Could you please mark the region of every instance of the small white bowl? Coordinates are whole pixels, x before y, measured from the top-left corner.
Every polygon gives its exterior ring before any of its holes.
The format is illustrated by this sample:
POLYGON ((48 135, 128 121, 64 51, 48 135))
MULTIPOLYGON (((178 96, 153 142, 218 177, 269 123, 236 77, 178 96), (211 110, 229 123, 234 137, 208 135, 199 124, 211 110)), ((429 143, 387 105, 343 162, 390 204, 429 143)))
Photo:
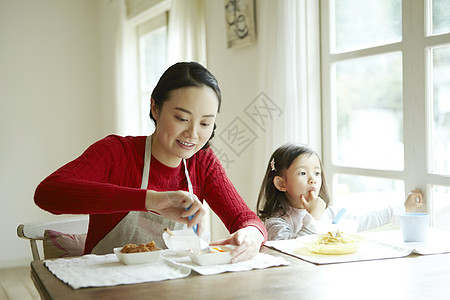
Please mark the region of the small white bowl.
POLYGON ((189 253, 189 256, 192 262, 202 266, 218 265, 231 263, 231 251, 235 249, 235 246, 231 245, 224 246, 210 246, 210 253, 203 253, 197 252, 189 253))
POLYGON ((162 251, 161 250, 145 252, 133 253, 124 253, 120 252, 122 248, 123 247, 113 248, 113 250, 120 262, 127 265, 144 264, 152 263, 156 262, 160 259, 162 251))
POLYGON ((175 251, 178 256, 184 256, 188 255, 187 248, 194 252, 199 252, 201 251, 199 239, 192 229, 189 230, 173 230, 174 235, 172 236, 165 232, 163 234, 163 239, 168 249, 175 251))

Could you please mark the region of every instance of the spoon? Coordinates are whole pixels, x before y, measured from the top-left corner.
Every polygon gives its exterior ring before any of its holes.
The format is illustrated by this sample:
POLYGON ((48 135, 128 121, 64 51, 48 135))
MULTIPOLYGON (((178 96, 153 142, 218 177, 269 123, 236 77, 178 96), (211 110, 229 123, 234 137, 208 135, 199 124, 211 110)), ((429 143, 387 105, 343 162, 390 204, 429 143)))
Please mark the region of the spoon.
POLYGON ((344 208, 342 208, 337 214, 333 220, 332 219, 332 224, 338 224, 338 223, 342 218, 344 214, 345 214, 347 210, 344 208))
POLYGON ((210 246, 208 242, 203 239, 203 238, 199 236, 199 240, 200 244, 201 253, 209 253, 210 251, 210 246))

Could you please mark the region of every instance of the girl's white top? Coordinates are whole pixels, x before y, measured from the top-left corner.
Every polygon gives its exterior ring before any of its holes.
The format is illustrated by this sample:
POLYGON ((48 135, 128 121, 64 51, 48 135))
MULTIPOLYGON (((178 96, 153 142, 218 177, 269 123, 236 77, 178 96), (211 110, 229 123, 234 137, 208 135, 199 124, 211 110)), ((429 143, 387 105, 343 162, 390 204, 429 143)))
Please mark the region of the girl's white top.
MULTIPOLYGON (((320 229, 323 228, 323 224, 331 224, 332 219, 335 217, 340 210, 340 208, 329 206, 324 212, 320 220, 315 220, 313 216, 306 211, 306 209, 300 209, 292 207, 283 215, 278 215, 266 220, 265 223, 268 233, 268 240, 280 240, 293 239, 301 236, 321 233, 320 229)), ((359 223, 357 230, 359 232, 374 229, 389 223, 393 222, 396 214, 404 211, 404 207, 397 207, 389 206, 380 209, 367 212, 357 215, 347 211, 341 220, 342 223, 346 219, 350 219, 357 220, 359 223)))

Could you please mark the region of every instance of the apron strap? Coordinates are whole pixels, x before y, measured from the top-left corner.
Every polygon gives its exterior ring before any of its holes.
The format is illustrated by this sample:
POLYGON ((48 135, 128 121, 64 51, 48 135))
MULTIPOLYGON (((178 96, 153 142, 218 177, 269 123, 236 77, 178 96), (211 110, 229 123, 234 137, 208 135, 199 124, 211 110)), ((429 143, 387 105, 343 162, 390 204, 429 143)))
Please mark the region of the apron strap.
POLYGON ((193 192, 193 188, 189 175, 187 168, 187 166, 186 159, 183 159, 184 169, 187 181, 188 187, 188 189, 189 193, 193 195, 194 194, 193 192))
POLYGON ((150 134, 146 139, 145 149, 144 162, 144 166, 142 176, 141 189, 147 189, 148 185, 149 177, 150 166, 151 156, 152 136, 150 134))

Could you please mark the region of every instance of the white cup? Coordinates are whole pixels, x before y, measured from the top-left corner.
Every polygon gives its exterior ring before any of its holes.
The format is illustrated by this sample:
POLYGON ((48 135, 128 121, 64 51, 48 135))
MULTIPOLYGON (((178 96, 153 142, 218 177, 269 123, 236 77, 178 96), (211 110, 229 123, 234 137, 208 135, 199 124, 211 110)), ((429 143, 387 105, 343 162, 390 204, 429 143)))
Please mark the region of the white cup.
POLYGON ((429 217, 430 217, 428 213, 404 213, 399 215, 400 228, 402 232, 403 238, 405 242, 423 242, 426 240, 429 224, 429 217))

